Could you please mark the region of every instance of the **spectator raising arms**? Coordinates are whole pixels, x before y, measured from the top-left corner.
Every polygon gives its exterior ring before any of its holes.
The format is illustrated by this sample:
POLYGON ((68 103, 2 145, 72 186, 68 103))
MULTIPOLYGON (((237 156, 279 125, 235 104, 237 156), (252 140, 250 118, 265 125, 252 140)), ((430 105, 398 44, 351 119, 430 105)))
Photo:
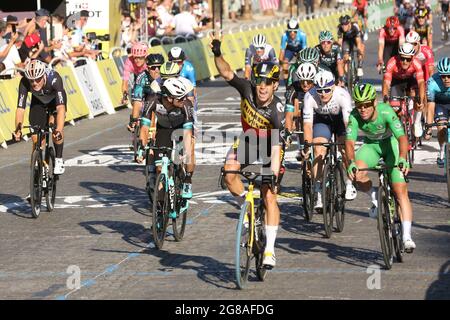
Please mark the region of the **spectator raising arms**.
POLYGON ((198 32, 200 32, 203 28, 199 26, 197 22, 196 17, 193 13, 193 7, 189 4, 184 4, 183 8, 181 13, 176 15, 173 20, 172 26, 175 30, 175 35, 184 35, 182 36, 194 35, 198 32))

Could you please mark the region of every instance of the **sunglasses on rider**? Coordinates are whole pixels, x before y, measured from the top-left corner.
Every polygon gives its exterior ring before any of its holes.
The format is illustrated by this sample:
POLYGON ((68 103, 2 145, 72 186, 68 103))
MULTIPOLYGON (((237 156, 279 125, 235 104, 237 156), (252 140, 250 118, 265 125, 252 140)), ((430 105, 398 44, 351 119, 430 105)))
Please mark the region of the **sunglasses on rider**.
POLYGON ((258 85, 262 85, 260 84, 265 83, 267 85, 271 85, 276 82, 275 80, 268 78, 255 78, 255 84, 258 85))
POLYGON ((31 84, 32 83, 40 83, 42 81, 43 77, 42 75, 41 77, 40 77, 36 79, 31 79, 29 80, 31 84))
POLYGON ((266 49, 263 47, 256 47, 256 50, 261 50, 261 51, 266 49))
POLYGON ((149 69, 153 71, 157 69, 160 69, 161 67, 161 65, 152 65, 154 66, 150 66, 149 69))
POLYGON ((332 44, 332 41, 326 40, 327 41, 322 41, 321 44, 325 44, 330 45, 332 44))
POLYGON ((412 57, 405 57, 401 56, 400 59, 402 61, 411 62, 412 61, 412 57))
POLYGON ((373 102, 367 102, 360 104, 356 104, 355 107, 358 111, 362 111, 364 109, 372 108, 374 106, 373 102))
POLYGON ((441 78, 444 79, 450 79, 450 74, 444 74, 440 75, 441 78))
POLYGON ((316 92, 321 95, 324 94, 328 94, 332 92, 332 88, 325 88, 321 89, 316 89, 316 92))

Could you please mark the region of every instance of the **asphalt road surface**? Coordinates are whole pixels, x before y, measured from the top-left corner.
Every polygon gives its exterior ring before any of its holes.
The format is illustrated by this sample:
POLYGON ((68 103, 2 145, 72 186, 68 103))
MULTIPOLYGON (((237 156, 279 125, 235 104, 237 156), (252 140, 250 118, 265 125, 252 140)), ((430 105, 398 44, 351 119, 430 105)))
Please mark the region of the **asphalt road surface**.
MULTIPOLYGON (((56 207, 53 213, 42 212, 38 220, 31 218, 30 207, 23 199, 29 191, 29 158, 31 143, 22 142, 0 151, 0 299, 288 299, 401 299, 450 298, 450 208, 443 171, 435 165, 438 145, 435 137, 416 152, 417 162, 410 174, 409 192, 414 210, 413 238, 418 248, 389 271, 384 270, 376 222, 368 217, 369 200, 367 195, 360 193, 355 201, 347 203, 345 229, 341 234, 334 233, 332 239, 325 239, 321 215, 316 215, 311 223, 304 221, 301 205, 300 173, 294 149, 287 153, 288 167, 279 201, 281 209, 281 224, 276 243, 277 265, 268 275, 265 282, 258 282, 253 274, 247 290, 237 290, 234 275, 234 243, 238 209, 229 193, 220 189, 217 182, 220 167, 231 142, 223 139, 223 133, 236 134, 240 133, 238 93, 221 80, 202 83, 199 88, 200 116, 203 126, 196 147, 198 163, 193 182, 194 196, 191 202, 184 241, 176 243, 169 234, 162 251, 155 248, 151 237, 151 217, 144 188, 143 167, 132 164, 132 155, 129 149, 130 135, 126 129, 130 110, 123 109, 112 115, 78 121, 75 126, 67 126, 64 154, 67 172, 59 180, 56 207), (79 270, 81 287, 76 287, 76 275, 79 270), (380 275, 374 283, 372 275, 380 275)), ((372 33, 368 42, 364 78, 380 87, 381 80, 375 69, 377 39, 372 33)), ((435 25, 435 45, 437 57, 450 56, 449 45, 440 43, 439 26, 435 25)))

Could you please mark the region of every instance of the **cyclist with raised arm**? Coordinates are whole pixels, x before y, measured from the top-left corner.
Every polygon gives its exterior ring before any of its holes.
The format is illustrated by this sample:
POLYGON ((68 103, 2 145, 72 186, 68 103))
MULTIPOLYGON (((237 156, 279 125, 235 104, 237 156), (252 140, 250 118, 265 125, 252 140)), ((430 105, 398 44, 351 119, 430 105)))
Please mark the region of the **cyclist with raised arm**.
POLYGON ((299 29, 299 24, 297 18, 292 18, 288 23, 286 32, 283 35, 281 41, 281 47, 279 57, 279 61, 283 68, 284 78, 287 79, 288 75, 288 71, 291 60, 295 57, 298 52, 307 46, 307 40, 306 35, 303 31, 299 29))
POLYGON ((427 12, 429 11, 422 9, 416 9, 415 12, 415 21, 413 25, 411 30, 416 32, 419 34, 420 38, 420 42, 425 45, 428 45, 432 50, 432 26, 427 20, 427 12))
POLYGON ((352 19, 353 19, 357 16, 360 20, 361 21, 363 37, 365 41, 368 39, 367 25, 368 13, 368 8, 367 10, 368 5, 368 1, 366 0, 354 0, 353 3, 354 10, 352 15, 352 19))
POLYGON ((363 63, 365 48, 364 44, 361 37, 361 33, 357 24, 355 23, 351 23, 351 19, 349 15, 339 17, 338 34, 338 43, 341 47, 344 55, 344 63, 349 60, 350 56, 350 52, 353 52, 354 48, 356 47, 358 55, 357 54, 358 59, 357 74, 358 78, 363 76, 363 71, 362 67, 363 63))
POLYGON ((423 70, 420 61, 415 56, 416 52, 413 45, 405 42, 399 49, 399 54, 389 60, 386 69, 383 80, 382 91, 383 101, 386 102, 390 100, 391 106, 395 108, 399 107, 398 101, 392 101, 388 95, 390 90, 390 96, 402 97, 406 95, 415 96, 418 89, 419 99, 420 100, 415 102, 414 107, 415 111, 414 116, 414 133, 415 137, 421 137, 423 133, 423 129, 421 123, 422 112, 424 108, 425 96, 425 86, 423 70))
POLYGON ((345 85, 344 76, 344 65, 342 57, 342 51, 340 46, 336 43, 334 43, 334 39, 332 33, 329 31, 321 31, 319 35, 319 44, 315 47, 319 52, 319 68, 326 68, 332 72, 336 80, 338 85, 343 86, 345 85))
MULTIPOLYGON (((67 96, 64 88, 62 79, 58 72, 50 69, 45 63, 39 60, 31 60, 25 67, 24 75, 19 82, 17 108, 15 118, 15 125, 16 129, 13 134, 16 141, 19 141, 22 135, 22 131, 26 105, 28 94, 31 93, 31 99, 29 115, 29 122, 31 126, 39 126, 43 129, 51 123, 57 126, 52 132, 52 138, 54 145, 56 155, 55 160, 54 175, 61 175, 65 172, 63 157, 64 135, 64 129, 67 101, 67 96), (47 123, 47 111, 50 115, 47 123)), ((32 133, 33 151, 37 142, 37 133, 32 133)), ((28 194, 27 200, 30 198, 28 194)))
POLYGON ((138 42, 132 46, 131 51, 131 55, 127 57, 125 62, 124 67, 122 78, 122 104, 127 104, 129 99, 128 98, 128 93, 129 89, 128 87, 131 74, 136 78, 138 74, 139 74, 146 70, 147 68, 145 61, 148 52, 148 48, 146 44, 138 42))
POLYGON ((384 27, 380 29, 379 33, 378 46, 378 59, 377 68, 379 72, 385 68, 389 59, 394 56, 397 55, 400 44, 401 46, 405 41, 405 35, 404 30, 396 16, 392 16, 387 18, 384 27))
MULTIPOLYGON (((142 110, 143 102, 148 95, 156 94, 157 92, 152 85, 153 80, 158 84, 161 84, 160 71, 161 66, 164 62, 164 57, 160 54, 149 54, 146 59, 146 64, 148 68, 139 74, 136 79, 131 98, 132 102, 132 113, 130 116, 130 121, 127 128, 131 131, 134 130, 136 123, 142 110)), ((144 127, 140 127, 140 138, 139 149, 135 161, 139 163, 143 163, 143 148, 148 142, 148 136, 149 132, 144 127)))
POLYGON ((369 217, 376 218, 378 213, 377 193, 366 171, 359 171, 360 168, 374 168, 382 157, 388 168, 393 190, 400 207, 400 214, 402 222, 403 236, 403 243, 407 252, 412 252, 416 247, 411 235, 411 229, 413 213, 404 176, 408 174, 409 164, 406 158, 408 150, 408 139, 404 132, 402 124, 393 109, 387 103, 377 103, 375 88, 370 84, 355 85, 353 92, 353 99, 355 103, 355 108, 350 114, 345 144, 346 152, 349 162, 347 172, 350 179, 356 179, 357 188, 370 196, 372 205, 369 211, 369 217), (355 144, 357 140, 359 129, 365 134, 364 143, 355 154, 355 144))
MULTIPOLYGON (((434 118, 435 121, 440 124, 447 124, 450 110, 450 57, 444 57, 438 62, 437 67, 438 72, 428 79, 427 88, 428 110, 427 119, 427 123, 432 123, 434 118)), ((440 150, 437 159, 437 163, 440 168, 444 167, 445 147, 447 140, 447 128, 444 126, 438 126, 438 141, 440 146, 440 150)), ((431 128, 429 128, 427 134, 426 139, 431 139, 431 128)))
MULTIPOLYGON (((188 79, 180 77, 166 79, 161 87, 161 94, 151 95, 146 96, 142 115, 141 126, 149 129, 152 122, 152 114, 155 114, 156 123, 155 147, 173 147, 173 141, 179 142, 182 139, 184 147, 184 155, 183 155, 186 172, 185 180, 183 185, 182 198, 188 199, 192 198, 192 177, 194 172, 195 164, 194 159, 190 158, 192 154, 193 108, 191 101, 187 99, 188 93, 192 91, 193 86, 188 79)), ((150 160, 152 164, 161 160, 162 153, 156 150, 150 160)), ((153 179, 148 186, 152 194, 156 180, 156 174, 151 174, 149 179, 153 179)))
POLYGON ((268 44, 265 36, 261 34, 257 34, 257 35, 253 37, 252 42, 246 50, 245 57, 245 63, 244 78, 250 81, 252 67, 260 62, 269 61, 273 62, 278 64, 278 60, 276 56, 274 48, 269 44, 268 44))
MULTIPOLYGON (((338 143, 344 143, 346 129, 349 115, 352 109, 351 98, 347 90, 341 87, 335 85, 335 79, 331 72, 323 70, 318 72, 314 78, 315 88, 305 94, 303 112, 303 124, 304 138, 305 142, 320 143, 330 142, 334 134, 338 143)), ((322 209, 323 205, 321 196, 322 184, 323 165, 327 150, 325 146, 314 146, 314 161, 313 172, 315 180, 315 191, 317 195, 316 209, 322 209)), ((356 196, 356 190, 353 185, 351 180, 347 178, 346 185, 346 192, 345 196, 346 200, 353 200, 356 196)), ((303 153, 304 158, 308 157, 310 152, 310 148, 305 146, 303 153)), ((346 163, 346 157, 343 147, 339 146, 339 149, 343 157, 343 163, 346 163)))
MULTIPOLYGON (((226 171, 233 170, 238 170, 253 162, 248 158, 258 157, 259 152, 261 157, 271 157, 264 159, 263 167, 270 168, 278 180, 282 159, 282 150, 284 143, 284 105, 274 93, 279 84, 280 67, 272 62, 262 62, 253 67, 253 81, 246 80, 237 76, 222 56, 220 47, 221 43, 217 35, 212 38, 211 46, 215 63, 220 75, 233 87, 238 91, 241 97, 241 120, 243 131, 239 140, 228 152, 224 168, 226 171)), ((267 211, 265 228, 267 241, 264 254, 263 265, 267 268, 273 268, 276 264, 274 248, 280 217, 280 212, 277 202, 277 193, 278 185, 270 187, 271 183, 264 179, 261 188, 261 195, 267 211)), ((243 183, 237 174, 226 174, 225 179, 228 188, 241 206, 245 200, 245 191, 243 183)))

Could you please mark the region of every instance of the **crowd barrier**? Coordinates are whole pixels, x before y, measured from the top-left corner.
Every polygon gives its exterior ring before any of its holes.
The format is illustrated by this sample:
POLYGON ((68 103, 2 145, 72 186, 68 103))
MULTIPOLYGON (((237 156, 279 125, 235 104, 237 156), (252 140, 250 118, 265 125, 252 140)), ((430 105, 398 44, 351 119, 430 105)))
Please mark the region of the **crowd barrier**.
MULTIPOLYGON (((86 64, 76 67, 70 62, 64 67, 57 67, 56 69, 62 77, 68 98, 67 109, 67 121, 78 119, 82 117, 92 118, 103 113, 113 114, 116 108, 121 107, 121 77, 126 56, 111 55, 109 59, 98 61, 86 60, 86 64)), ((287 19, 279 19, 267 22, 243 26, 229 30, 223 33, 222 51, 225 58, 230 64, 233 70, 238 70, 244 68, 244 54, 254 36, 260 33, 264 34, 275 49, 278 55, 282 35, 286 29, 287 19)), ((209 47, 210 40, 208 36, 192 41, 151 47, 148 53, 161 53, 167 60, 167 54, 173 46, 179 46, 183 49, 196 70, 197 81, 212 78, 219 75, 214 63, 214 58, 209 47)), ((11 140, 15 125, 14 121, 17 102, 19 78, 8 80, 0 80, 0 144, 6 148, 6 141, 11 140)), ((308 46, 317 45, 319 32, 323 30, 330 30, 336 36, 339 17, 345 14, 350 14, 352 10, 347 8, 316 16, 312 19, 306 16, 298 16, 300 28, 307 34, 308 46)), ((369 7, 369 30, 379 29, 384 23, 385 19, 393 13, 393 7, 392 0, 380 0, 372 3, 369 7)), ((431 5, 436 6, 438 0, 432 0, 431 5)), ((28 107, 24 119, 28 119, 28 107)))

